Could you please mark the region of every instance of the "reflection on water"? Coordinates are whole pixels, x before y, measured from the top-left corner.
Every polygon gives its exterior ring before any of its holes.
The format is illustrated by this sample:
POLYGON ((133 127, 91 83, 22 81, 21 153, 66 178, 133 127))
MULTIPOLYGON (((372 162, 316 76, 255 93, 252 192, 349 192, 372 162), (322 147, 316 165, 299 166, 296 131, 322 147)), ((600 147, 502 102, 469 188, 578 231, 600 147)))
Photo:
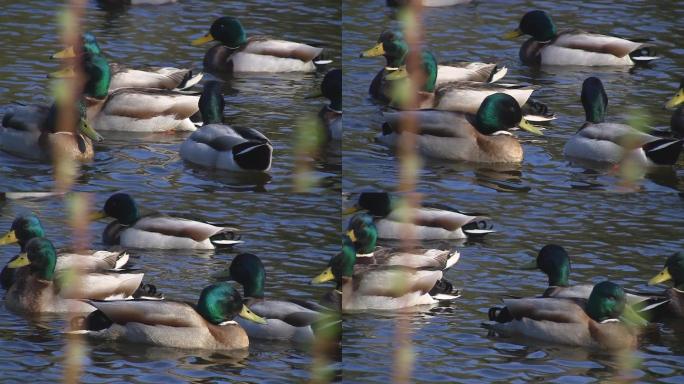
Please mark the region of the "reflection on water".
MULTIPOLYGON (((134 196, 141 207, 181 216, 234 224, 244 231, 241 244, 231 249, 207 250, 130 250, 133 264, 146 274, 145 279, 154 284, 168 299, 195 302, 202 288, 219 280, 229 266, 234 255, 243 252, 254 253, 262 259, 267 273, 265 290, 270 298, 289 297, 317 301, 326 291, 319 286, 309 286, 308 281, 319 272, 339 249, 339 198, 333 195, 228 193, 230 194, 169 192, 165 193, 139 193, 134 196)), ((89 340, 83 342, 84 358, 83 382, 185 382, 193 380, 217 381, 280 382, 301 382, 309 379, 312 360, 309 347, 287 343, 251 341, 249 349, 241 351, 224 351, 178 350, 136 344, 89 340)), ((39 382, 60 382, 63 376, 65 348, 63 331, 68 325, 60 316, 42 316, 26 319, 5 309, 4 299, 0 304, 0 365, 3 380, 24 382, 29 375, 39 382)), ((32 211, 39 216, 49 238, 59 247, 70 245, 71 231, 66 222, 65 206, 61 197, 18 200, 0 200, 0 233, 8 230, 15 216, 21 212, 32 211)), ((102 249, 101 234, 107 224, 106 220, 92 224, 89 235, 94 247, 102 249)), ((4 264, 19 250, 16 245, 0 247, 0 263, 4 264)), ((93 199, 94 206, 100 208, 109 195, 96 194, 93 199)))

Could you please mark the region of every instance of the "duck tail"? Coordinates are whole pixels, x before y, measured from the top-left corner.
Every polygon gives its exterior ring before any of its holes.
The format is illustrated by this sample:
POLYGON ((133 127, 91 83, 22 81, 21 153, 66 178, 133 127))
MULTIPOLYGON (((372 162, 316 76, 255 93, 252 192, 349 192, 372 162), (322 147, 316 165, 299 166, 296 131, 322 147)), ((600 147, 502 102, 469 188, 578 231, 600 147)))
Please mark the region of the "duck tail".
POLYGON ((508 72, 508 68, 504 66, 499 68, 498 64, 492 72, 488 81, 489 83, 493 83, 496 82, 506 76, 507 72, 508 72))
POLYGON ((650 142, 643 145, 642 148, 647 158, 655 164, 658 165, 673 165, 678 159, 684 144, 683 140, 668 138, 662 138, 650 142))
POLYGON ((530 98, 522 107, 522 113, 526 120, 533 122, 541 122, 550 121, 556 119, 555 113, 549 111, 549 109, 547 105, 539 101, 530 98))
POLYGON ((503 323, 509 322, 513 320, 512 316, 506 307, 493 307, 488 310, 488 316, 489 320, 494 322, 503 323))
POLYGON ((268 142, 256 141, 248 141, 234 146, 233 149, 233 158, 236 164, 241 168, 245 170, 260 171, 267 171, 271 166, 273 146, 268 142))
POLYGON ((152 284, 145 284, 141 283, 139 287, 132 295, 134 299, 149 300, 163 300, 164 298, 163 294, 157 291, 156 286, 152 284))
MULTIPOLYGON (((240 240, 241 236, 238 232, 241 231, 236 228, 226 227, 222 231, 210 237, 211 243, 217 247, 229 247, 233 246, 244 242, 240 240)), ((213 224, 215 223, 208 223, 217 226, 222 226, 224 225, 213 224)))
POLYGON ((441 279, 436 282, 432 289, 429 291, 429 295, 433 297, 436 300, 442 300, 446 301, 453 300, 457 299, 461 297, 461 290, 454 288, 453 284, 445 279, 441 279))
POLYGON ((448 269, 458 262, 460 258, 460 254, 457 250, 453 250, 449 255, 448 260, 447 258, 446 266, 444 270, 448 269))
POLYGON ((325 49, 323 49, 319 55, 315 58, 313 60, 314 65, 315 65, 318 70, 324 69, 326 65, 330 64, 334 61, 330 59, 329 58, 325 49))
POLYGON ((491 222, 489 217, 483 216, 476 216, 473 220, 466 224, 462 227, 462 231, 469 237, 482 237, 490 233, 497 232, 493 229, 493 225, 491 222))
POLYGON ((107 329, 113 325, 113 321, 106 316, 101 310, 96 310, 85 316, 81 316, 73 317, 70 322, 70 332, 75 334, 84 333, 95 332, 107 329))
POLYGON ((192 70, 189 70, 186 75, 182 82, 176 88, 176 90, 186 90, 190 88, 199 83, 202 79, 204 75, 203 71, 193 76, 192 70))
POLYGON ((650 62, 654 60, 660 59, 656 52, 655 47, 649 46, 644 46, 634 51, 629 54, 630 58, 637 64, 645 64, 650 62))

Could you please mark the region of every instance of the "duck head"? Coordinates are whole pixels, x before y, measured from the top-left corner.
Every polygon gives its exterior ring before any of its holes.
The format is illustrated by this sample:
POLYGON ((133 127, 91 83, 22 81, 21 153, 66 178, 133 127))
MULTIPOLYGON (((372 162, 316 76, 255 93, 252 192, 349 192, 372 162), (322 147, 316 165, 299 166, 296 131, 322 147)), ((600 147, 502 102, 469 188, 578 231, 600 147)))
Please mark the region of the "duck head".
POLYGON ((647 325, 647 321, 640 317, 631 307, 626 304, 626 299, 624 290, 618 285, 609 281, 604 281, 595 285, 589 297, 586 307, 587 314, 594 320, 598 322, 603 322, 609 320, 620 320, 632 325, 643 326, 647 325))
POLYGON ((264 298, 265 269, 261 260, 255 255, 248 253, 243 253, 238 255, 233 259, 229 268, 230 275, 230 279, 235 281, 243 286, 245 297, 260 298, 264 298))
POLYGON ((604 122, 608 103, 608 98, 602 83, 601 80, 595 77, 588 77, 583 83, 581 94, 581 101, 585 111, 585 118, 587 122, 594 123, 599 123, 604 122))
POLYGON ((565 287, 569 286, 570 261, 567 253, 563 247, 553 244, 548 244, 541 248, 536 259, 529 264, 522 267, 526 269, 539 269, 545 273, 548 277, 548 286, 554 286, 565 287))
POLYGON ((13 222, 10 230, 0 238, 0 245, 17 243, 20 245, 22 252, 26 252, 26 245, 31 239, 45 236, 44 230, 38 217, 30 213, 17 216, 13 222))
POLYGON ((311 280, 311 284, 318 284, 329 281, 336 281, 338 289, 341 287, 343 278, 351 278, 353 274, 353 268, 356 262, 356 252, 351 240, 346 236, 344 236, 342 242, 342 251, 329 260, 328 267, 322 272, 311 280))
POLYGON ((535 10, 526 13, 521 20, 518 28, 505 34, 503 38, 510 39, 519 37, 523 35, 530 35, 535 40, 539 42, 547 42, 553 39, 557 33, 556 27, 548 13, 540 10, 535 10))
POLYGON ((222 87, 220 82, 216 81, 207 82, 204 87, 198 104, 204 125, 211 124, 219 124, 223 123, 223 111, 225 106, 225 102, 222 93, 222 87))
POLYGON ((386 60, 386 66, 389 67, 397 68, 404 65, 408 51, 408 45, 400 31, 396 30, 385 30, 380 35, 375 46, 361 53, 359 56, 363 58, 370 57, 384 56, 386 60))
POLYGON ((422 51, 421 56, 420 63, 416 66, 405 65, 396 70, 393 70, 386 75, 384 79, 393 81, 400 80, 405 80, 410 75, 420 74, 419 75, 424 77, 424 82, 421 83, 420 91, 429 92, 434 92, 436 86, 436 82, 438 70, 438 65, 435 57, 430 51, 422 51))
POLYGON ((191 45, 199 45, 213 41, 218 41, 230 48, 237 48, 247 43, 246 33, 240 22, 236 18, 230 17, 222 17, 215 20, 210 28, 210 32, 205 35, 192 41, 191 45))
POLYGON ((543 135, 539 129, 524 119, 520 107, 517 102, 512 96, 502 93, 496 93, 486 97, 476 113, 475 120, 475 128, 481 133, 485 135, 491 135, 497 132, 506 131, 516 126, 527 131, 539 135, 543 135))
POLYGON ((679 290, 684 290, 684 252, 676 252, 668 258, 662 271, 651 279, 649 280, 648 284, 652 285, 665 282, 671 280, 673 281, 673 286, 679 290))
MULTIPOLYGON (((91 54, 103 54, 95 36, 92 33, 86 32, 81 35, 82 50, 78 52, 87 52, 91 54)), ((74 46, 68 46, 61 51, 51 56, 52 59, 68 59, 73 58, 78 56, 77 50, 74 46)))
POLYGON ((362 192, 359 196, 357 203, 345 210, 344 214, 352 214, 365 209, 370 215, 378 217, 386 217, 394 209, 395 199, 386 192, 362 192))
POLYGON ((112 217, 119 221, 120 224, 127 225, 133 225, 139 218, 139 213, 137 205, 133 198, 129 194, 123 193, 116 193, 109 197, 105 203, 103 210, 95 212, 91 215, 91 220, 98 220, 107 217, 112 217))
POLYGON ((198 300, 196 308, 198 312, 208 321, 216 325, 221 325, 232 320, 236 315, 259 324, 266 324, 265 320, 254 313, 244 304, 238 291, 233 288, 230 284, 224 282, 211 285, 203 289, 198 300))
POLYGON ((7 264, 7 268, 18 268, 28 266, 32 274, 43 280, 52 281, 54 276, 54 271, 57 257, 55 248, 49 240, 43 237, 38 237, 30 240, 26 245, 25 252, 20 254, 17 258, 7 264))
POLYGON ((376 227, 371 216, 365 213, 360 213, 353 216, 350 220, 348 225, 346 234, 352 242, 357 252, 361 254, 368 254, 374 252, 378 235, 376 227))

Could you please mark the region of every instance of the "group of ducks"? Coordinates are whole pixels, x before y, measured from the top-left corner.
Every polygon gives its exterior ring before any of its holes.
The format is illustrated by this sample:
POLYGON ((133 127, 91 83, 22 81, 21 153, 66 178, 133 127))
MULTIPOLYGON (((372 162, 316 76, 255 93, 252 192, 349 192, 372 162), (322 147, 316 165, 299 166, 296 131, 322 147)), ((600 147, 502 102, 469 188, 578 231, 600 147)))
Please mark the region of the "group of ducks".
MULTIPOLYGON (((19 243, 21 253, 8 262, 1 274, 2 287, 6 290, 6 308, 28 315, 47 313, 74 313, 71 322, 72 332, 85 333, 95 338, 144 343, 177 348, 236 349, 247 347, 250 339, 285 340, 310 344, 318 334, 334 335, 339 322, 335 316, 336 311, 316 303, 298 299, 272 300, 265 297, 265 268, 259 257, 249 253, 242 253, 234 257, 230 265, 228 278, 243 286, 243 295, 226 281, 209 285, 202 290, 196 304, 166 300, 153 285, 143 283, 144 273, 126 273, 130 269, 128 252, 122 251, 82 251, 54 248, 37 216, 23 213, 14 220, 9 232, 0 239, 0 244, 19 243)), ((212 249, 216 247, 229 247, 241 242, 237 237, 238 229, 209 223, 143 211, 127 193, 117 193, 108 198, 102 210, 92 214, 92 220, 111 216, 114 220, 108 224, 102 235, 104 244, 139 249, 212 249)))
MULTIPOLYGON (((235 128, 223 123, 224 102, 221 82, 212 80, 205 83, 201 93, 185 91, 201 82, 203 74, 194 75, 190 69, 164 68, 132 69, 110 62, 104 55, 93 33, 83 33, 78 46, 70 46, 51 57, 65 61, 65 68, 49 76, 73 78, 82 69, 85 82, 81 96, 75 106, 75 125, 73 132, 57 126, 60 111, 71 109, 62 107, 59 100, 51 106, 31 105, 19 106, 9 110, 4 114, 0 131, 0 150, 31 160, 47 161, 57 154, 81 161, 91 161, 94 156, 93 143, 104 139, 96 131, 164 132, 173 131, 190 131, 194 132, 181 144, 180 157, 188 162, 205 167, 233 171, 268 171, 272 163, 273 145, 267 137, 254 128, 235 128), (65 135, 71 136, 71 140, 64 140, 65 135)), ((204 70, 220 76, 243 72, 312 72, 331 62, 320 58, 324 50, 304 44, 257 36, 248 38, 240 22, 232 17, 220 17, 213 23, 207 35, 191 43, 200 44, 215 40, 219 43, 209 49, 204 58, 204 70)), ((319 96, 326 96, 330 101, 319 114, 325 138, 339 140, 341 136, 341 70, 333 69, 326 73, 319 96)))
MULTIPOLYGON (((494 231, 488 217, 480 214, 462 212, 442 206, 424 206, 420 208, 407 208, 399 197, 383 192, 365 192, 360 194, 356 203, 345 212, 350 213, 357 212, 349 221, 343 240, 342 252, 331 259, 327 268, 314 282, 334 281, 341 300, 341 311, 394 310, 459 298, 460 291, 444 278, 444 272, 458 262, 459 254, 456 250, 442 249, 395 249, 377 246, 378 240, 415 239, 419 240, 458 239, 483 236, 494 231), (410 224, 400 227, 407 216, 413 218, 410 224)), ((675 253, 666 260, 664 269, 647 283, 652 285, 672 280, 674 286, 658 293, 629 292, 611 281, 604 281, 597 284, 571 285, 569 281, 570 261, 568 254, 562 246, 550 244, 543 247, 534 261, 524 267, 528 269, 541 269, 548 277, 548 288, 537 298, 504 298, 502 307, 488 309, 489 322, 483 323, 484 327, 504 336, 528 338, 566 345, 608 349, 635 347, 640 329, 650 322, 684 317, 684 252, 675 253)))
MULTIPOLYGON (((410 48, 401 31, 387 30, 380 34, 377 45, 361 53, 361 57, 385 56, 386 64, 373 79, 369 91, 372 98, 389 107, 383 114, 385 121, 377 141, 394 148, 402 135, 415 135, 416 148, 422 155, 434 158, 477 163, 517 163, 523 161, 523 150, 519 142, 508 130, 519 128, 541 136, 541 129, 529 122, 545 122, 557 118, 545 105, 530 98, 537 87, 497 82, 509 71, 492 63, 463 62, 440 65, 432 52, 422 48, 416 55, 420 63, 408 67, 410 48), (420 75, 421 81, 411 96, 408 77, 420 75), (405 121, 413 121, 419 129, 406 132, 405 121), (414 100, 410 106, 406 100, 414 100)), ((583 82, 581 98, 587 121, 566 143, 564 153, 569 160, 599 164, 617 164, 629 159, 644 167, 675 164, 682 150, 684 129, 684 79, 675 97, 666 104, 668 108, 676 108, 671 119, 671 132, 645 132, 624 124, 605 122, 608 98, 601 80, 590 76, 583 82)), ((536 9, 524 15, 517 29, 504 36, 510 38, 526 35, 532 36, 520 47, 520 59, 525 65, 624 66, 647 63, 656 59, 651 46, 616 37, 591 33, 575 29, 558 32, 549 14, 536 9)))

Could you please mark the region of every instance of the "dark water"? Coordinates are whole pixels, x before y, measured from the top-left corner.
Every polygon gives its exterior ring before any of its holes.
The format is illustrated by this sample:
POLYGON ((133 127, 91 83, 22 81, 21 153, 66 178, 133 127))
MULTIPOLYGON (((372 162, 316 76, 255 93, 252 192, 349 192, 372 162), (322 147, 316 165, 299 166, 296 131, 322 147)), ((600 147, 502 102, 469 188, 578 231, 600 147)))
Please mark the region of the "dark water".
MULTIPOLYGON (((584 383, 632 378, 648 382, 681 382, 684 378, 684 355, 681 324, 655 325, 634 355, 624 358, 572 348, 527 344, 517 340, 489 338, 479 324, 487 319, 486 309, 497 304, 503 295, 539 295, 547 284, 543 273, 519 270, 517 266, 530 260, 543 245, 553 242, 566 246, 573 262, 572 281, 579 283, 597 282, 607 278, 625 285, 645 289, 645 282, 660 270, 667 256, 683 247, 682 229, 684 224, 682 191, 683 164, 626 180, 613 170, 591 170, 569 164, 562 156, 562 145, 585 121, 579 95, 582 81, 591 74, 602 78, 609 97, 608 121, 624 122, 646 113, 649 126, 668 127, 671 113, 662 106, 676 91, 684 64, 682 53, 681 2, 545 1, 475 1, 469 5, 424 10, 425 40, 440 61, 495 61, 510 68, 506 81, 524 82, 544 86, 535 95, 559 115, 541 138, 519 133, 526 154, 523 164, 511 166, 485 166, 426 160, 420 170, 418 187, 427 201, 490 214, 499 233, 488 236, 484 241, 470 244, 427 242, 423 246, 457 247, 463 258, 446 276, 464 290, 463 298, 448 306, 429 308, 409 315, 361 314, 344 318, 344 373, 349 382, 386 382, 392 369, 396 318, 407 316, 413 335, 414 368, 413 382, 511 382, 544 381, 584 383), (517 49, 524 40, 508 41, 498 37, 517 26, 522 15, 533 8, 550 11, 559 29, 574 27, 627 36, 653 38, 663 57, 650 68, 629 69, 609 68, 545 68, 541 70, 520 66, 517 49)), ((395 13, 380 2, 349 1, 343 5, 343 59, 345 71, 345 139, 343 143, 344 190, 391 189, 397 186, 398 164, 392 152, 372 141, 383 121, 377 107, 368 99, 367 88, 383 61, 358 58, 359 52, 374 45, 379 33, 388 25, 396 25, 395 13)))
MULTIPOLYGON (((142 194, 137 198, 142 206, 172 214, 180 214, 207 220, 233 223, 246 231, 243 237, 244 243, 231 250, 203 251, 171 250, 131 250, 133 261, 145 274, 145 279, 153 283, 170 299, 196 301, 202 288, 219 280, 216 275, 226 270, 236 253, 251 252, 261 257, 267 271, 266 294, 272 297, 291 297, 317 301, 325 292, 325 287, 307 285, 308 281, 325 267, 328 259, 338 250, 339 200, 336 196, 295 195, 235 193, 228 195, 188 194, 169 194, 142 194), (300 207, 293 213, 292 206, 300 207)), ((193 351, 106 342, 91 341, 83 343, 84 363, 83 381, 92 383, 109 382, 140 382, 235 381, 255 383, 268 382, 301 382, 310 376, 311 354, 307 347, 278 342, 262 343, 252 340, 248 351, 232 352, 193 351)), ((62 333, 66 326, 66 322, 58 318, 25 319, 6 310, 3 301, 0 305, 0 365, 2 382, 25 382, 29 376, 37 382, 56 382, 61 380, 64 368, 65 340, 62 333)), ((48 236, 58 246, 68 246, 72 235, 64 216, 65 204, 60 197, 36 200, 13 200, 0 203, 0 230, 5 233, 17 213, 32 211, 39 215, 48 236)), ((103 250, 100 236, 107 221, 91 225, 92 246, 103 250)), ((4 263, 19 250, 17 246, 2 246, 0 250, 0 262, 4 263)), ((100 207, 108 196, 96 193, 91 199, 100 207)))
MULTIPOLYGON (((324 99, 304 99, 320 82, 320 74, 288 74, 238 76, 224 86, 226 122, 234 126, 254 127, 270 138, 274 145, 273 166, 268 175, 262 174, 243 176, 188 166, 179 157, 178 150, 187 133, 171 134, 139 134, 102 132, 106 140, 96 147, 95 161, 85 166, 76 189, 98 191, 124 188, 129 190, 172 189, 179 191, 252 190, 287 191, 292 189, 294 131, 299 118, 319 111, 324 99)), ((95 34, 109 60, 135 67, 147 65, 202 68, 203 53, 212 45, 192 47, 190 41, 206 33, 215 18, 228 15, 238 18, 250 35, 268 35, 328 48, 331 58, 340 66, 340 18, 338 1, 291 1, 286 4, 266 1, 186 1, 160 6, 135 6, 112 11, 103 9, 93 0, 87 2, 84 28, 95 34)), ((64 1, 5 1, 0 3, 0 44, 4 47, 0 59, 0 115, 12 103, 49 103, 51 99, 50 82, 45 75, 59 68, 59 63, 47 58, 60 49, 57 15, 64 1)), ((53 186, 50 165, 25 161, 2 153, 0 157, 0 191, 46 190, 53 186)), ((322 155, 311 161, 317 190, 339 189, 341 162, 338 144, 327 147, 322 155)))

